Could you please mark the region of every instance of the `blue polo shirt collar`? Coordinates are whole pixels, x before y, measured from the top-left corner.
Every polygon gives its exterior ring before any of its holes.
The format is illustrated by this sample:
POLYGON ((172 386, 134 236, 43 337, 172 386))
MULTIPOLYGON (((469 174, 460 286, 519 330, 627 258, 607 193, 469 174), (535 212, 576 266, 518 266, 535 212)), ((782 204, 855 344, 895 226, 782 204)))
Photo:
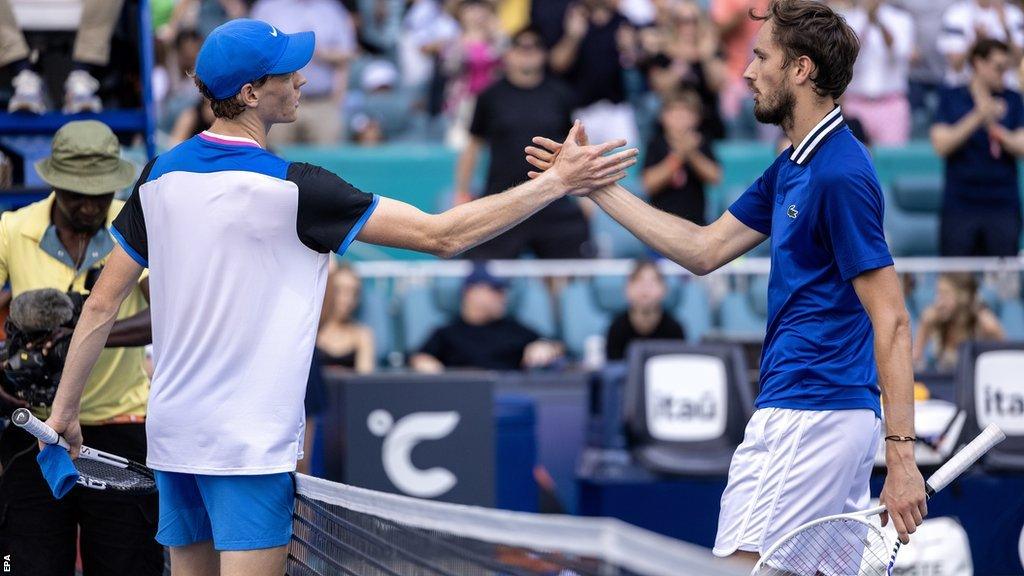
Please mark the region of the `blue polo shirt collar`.
POLYGON ((842 114, 840 105, 836 107, 824 117, 793 150, 790 156, 790 160, 801 166, 806 165, 828 137, 842 128, 845 124, 845 120, 842 114))

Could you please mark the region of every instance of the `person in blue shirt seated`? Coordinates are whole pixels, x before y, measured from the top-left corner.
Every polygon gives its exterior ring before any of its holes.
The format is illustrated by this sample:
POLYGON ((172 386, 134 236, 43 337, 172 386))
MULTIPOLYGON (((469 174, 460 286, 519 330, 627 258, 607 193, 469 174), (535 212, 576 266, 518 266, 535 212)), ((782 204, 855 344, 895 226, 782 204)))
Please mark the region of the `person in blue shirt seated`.
POLYGON ((1021 209, 1017 162, 1024 150, 1024 104, 1019 93, 1006 88, 1004 78, 1011 65, 1011 51, 1005 43, 992 39, 982 39, 975 43, 969 54, 972 76, 968 86, 949 89, 942 95, 931 134, 932 144, 946 166, 940 233, 940 253, 944 256, 1013 256, 1018 253, 1021 230, 1021 209))
POLYGON ((465 368, 495 370, 515 370, 527 368, 542 368, 551 365, 564 355, 564 345, 543 339, 538 333, 507 316, 507 283, 503 280, 492 276, 483 264, 477 264, 463 283, 460 316, 449 324, 435 330, 418 352, 410 358, 410 367, 417 372, 438 373, 448 368, 465 368))
POLYGON ((685 336, 684 329, 679 323, 663 306, 668 291, 665 279, 654 260, 642 260, 637 262, 629 277, 625 290, 628 308, 613 319, 606 336, 606 358, 611 361, 624 359, 630 343, 636 340, 682 340, 685 336))
MULTIPOLYGON (((924 480, 916 465, 914 449, 914 387, 909 316, 883 230, 884 198, 870 154, 847 126, 838 102, 852 78, 859 47, 855 31, 826 4, 815 0, 773 0, 766 13, 751 15, 762 23, 744 76, 753 93, 757 121, 780 126, 792 143, 717 221, 705 227, 653 208, 617 184, 587 194, 595 203, 652 249, 697 274, 707 274, 771 238, 771 269, 768 288, 768 319, 760 369, 760 392, 743 441, 734 453, 722 502, 714 553, 754 561, 789 531, 821 517, 867 509, 871 496, 869 482, 882 433, 881 404, 885 402, 885 453, 887 474, 880 498, 904 543, 927 514, 924 480)), ((534 167, 545 171, 565 146, 539 137, 526 151, 534 167)))

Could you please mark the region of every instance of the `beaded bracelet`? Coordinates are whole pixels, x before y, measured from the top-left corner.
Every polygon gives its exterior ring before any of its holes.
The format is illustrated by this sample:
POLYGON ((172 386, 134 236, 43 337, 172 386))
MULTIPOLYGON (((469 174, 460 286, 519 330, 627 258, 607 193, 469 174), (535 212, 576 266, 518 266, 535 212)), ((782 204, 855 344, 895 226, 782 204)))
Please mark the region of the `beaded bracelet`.
POLYGON ((918 438, 911 436, 907 436, 892 435, 884 437, 884 440, 888 441, 907 442, 916 442, 918 438))

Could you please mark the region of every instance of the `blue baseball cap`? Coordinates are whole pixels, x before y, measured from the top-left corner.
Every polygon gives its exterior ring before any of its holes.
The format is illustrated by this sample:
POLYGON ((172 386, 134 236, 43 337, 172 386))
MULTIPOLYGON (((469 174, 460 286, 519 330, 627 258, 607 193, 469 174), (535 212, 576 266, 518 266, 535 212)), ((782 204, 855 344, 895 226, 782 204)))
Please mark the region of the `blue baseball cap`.
POLYGON ((485 263, 481 262, 474 262, 472 270, 468 276, 463 280, 462 289, 463 292, 472 287, 481 284, 486 285, 496 290, 503 290, 507 289, 508 285, 506 281, 491 274, 485 263))
POLYGON ((269 23, 251 19, 235 19, 220 25, 211 32, 204 42, 197 57, 195 74, 209 90, 214 99, 220 100, 237 94, 244 85, 269 74, 287 74, 303 68, 311 59, 314 51, 315 37, 312 31, 287 34, 278 30, 269 23))

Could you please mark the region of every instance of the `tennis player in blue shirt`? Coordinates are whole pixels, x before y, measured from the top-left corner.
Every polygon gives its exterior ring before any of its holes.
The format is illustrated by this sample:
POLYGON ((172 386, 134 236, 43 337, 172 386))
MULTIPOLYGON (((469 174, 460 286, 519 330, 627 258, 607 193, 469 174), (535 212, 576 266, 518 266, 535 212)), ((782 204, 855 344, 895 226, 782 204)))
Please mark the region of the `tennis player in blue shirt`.
MULTIPOLYGON (((865 509, 870 499, 869 481, 880 433, 880 395, 885 403, 887 477, 881 498, 904 542, 926 516, 924 481, 915 463, 913 442, 905 440, 914 434, 910 325, 897 275, 883 235, 883 195, 868 152, 846 126, 837 101, 850 81, 859 48, 857 37, 842 18, 823 3, 812 0, 776 0, 765 14, 745 76, 754 95, 756 116, 760 122, 779 125, 796 145, 784 151, 752 186, 713 224, 702 227, 657 210, 619 186, 606 187, 589 195, 600 207, 654 249, 697 274, 707 274, 771 237, 771 270, 768 292, 768 321, 760 374, 761 391, 743 442, 734 455, 722 502, 715 554, 756 557, 786 532, 819 517, 865 509)), ((557 143, 537 138, 527 151, 530 163, 543 171, 558 152, 557 143)))

